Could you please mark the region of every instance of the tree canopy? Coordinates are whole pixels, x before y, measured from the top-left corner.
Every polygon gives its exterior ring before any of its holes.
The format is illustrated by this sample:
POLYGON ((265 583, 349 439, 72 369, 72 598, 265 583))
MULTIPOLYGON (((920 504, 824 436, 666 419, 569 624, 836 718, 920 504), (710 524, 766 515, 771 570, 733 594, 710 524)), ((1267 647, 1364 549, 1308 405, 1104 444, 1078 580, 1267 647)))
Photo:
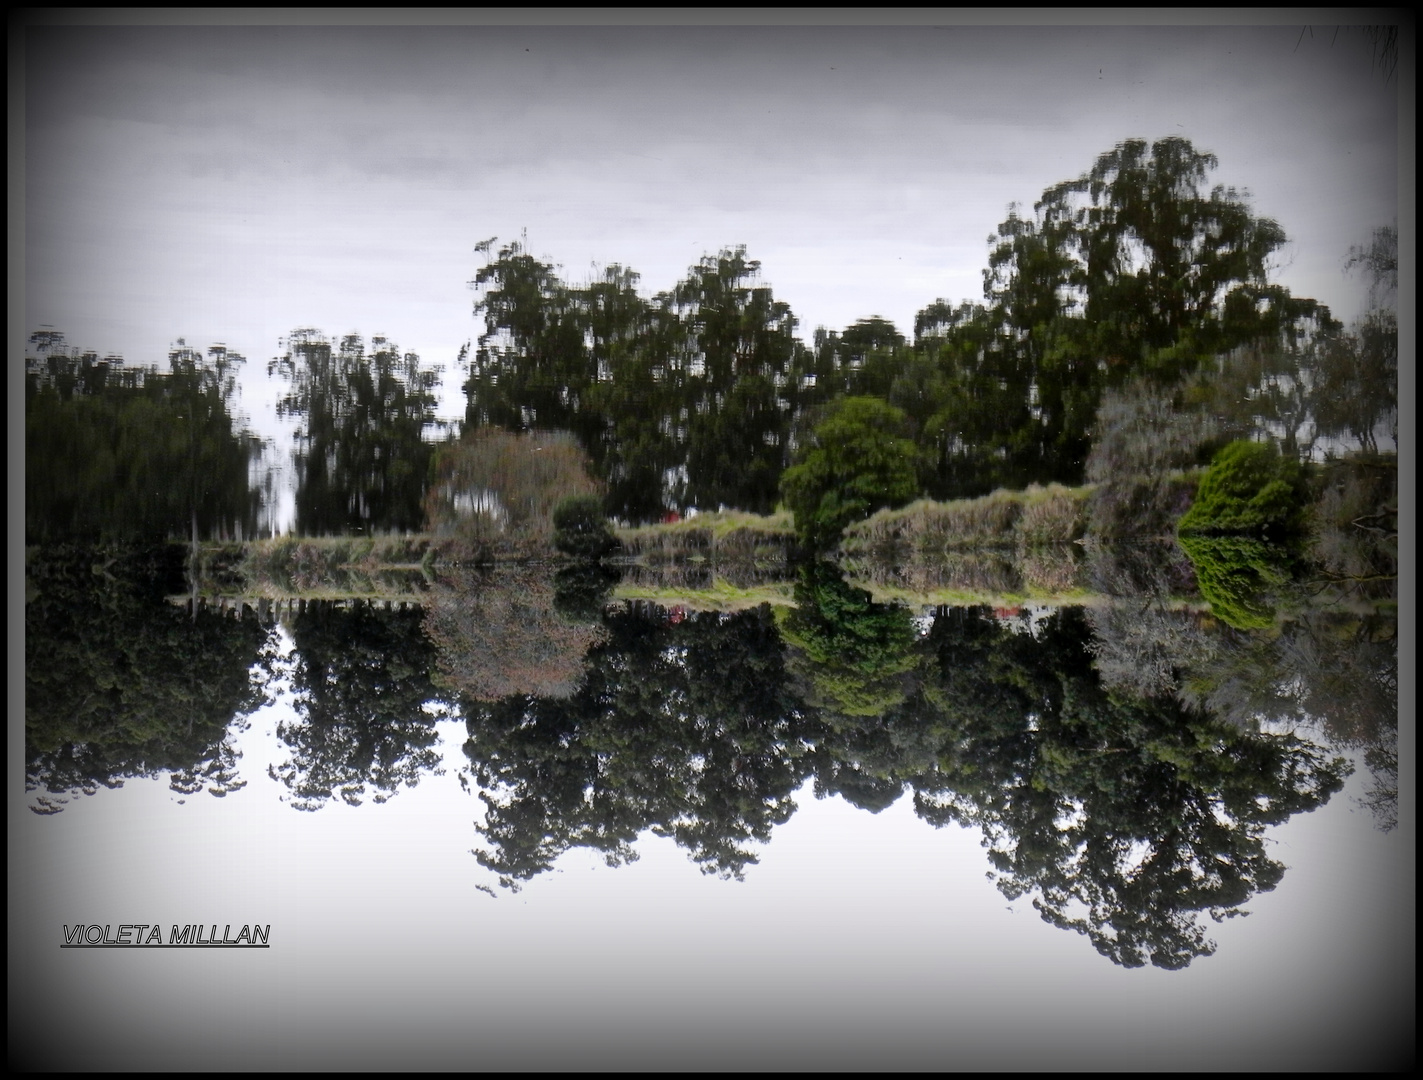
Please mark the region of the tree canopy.
POLYGON ((278 405, 279 415, 297 417, 302 424, 296 433, 298 486, 296 497, 296 527, 308 536, 351 531, 419 529, 424 521, 423 499, 432 447, 423 436, 434 424, 436 370, 422 367, 416 353, 401 354, 397 346, 383 337, 373 337, 369 355, 359 334, 344 335, 335 346, 316 329, 306 328, 290 332, 285 353, 269 362, 268 372, 285 378, 289 389, 278 405))
MULTIPOLYGON (((1280 224, 1252 212, 1247 193, 1212 181, 1218 159, 1181 137, 1126 140, 1099 156, 1084 174, 1049 187, 1028 213, 1014 205, 990 238, 982 302, 935 301, 918 312, 912 342, 888 320, 871 315, 839 331, 820 328, 808 346, 795 337, 795 315, 759 280, 760 266, 738 247, 702 258, 673 289, 648 297, 638 292, 638 274, 614 265, 581 286, 562 281, 553 263, 532 257, 520 242, 504 245, 475 276, 485 329, 469 362, 467 424, 569 429, 584 444, 608 490, 608 512, 633 520, 655 519, 668 509, 735 507, 766 512, 773 507, 795 448, 832 400, 872 396, 905 412, 919 448, 915 491, 940 498, 982 495, 996 487, 1082 480, 1102 392, 1144 378, 1167 386, 1243 351, 1256 358, 1235 363, 1231 376, 1265 405, 1269 422, 1295 433, 1322 400, 1305 392, 1326 351, 1313 340, 1337 331, 1326 309, 1270 283, 1272 259, 1287 238, 1280 224)), ((1372 430, 1388 407, 1353 394, 1346 418, 1329 416, 1330 424, 1372 430)), ((1365 269, 1387 263, 1386 244, 1355 255, 1365 269)), ((1368 344, 1380 366, 1388 349, 1368 344)))
POLYGON ((62 333, 51 330, 32 335, 26 366, 26 534, 30 542, 112 539, 153 540, 188 534, 251 533, 258 527, 259 494, 249 475, 262 443, 240 426, 234 414, 237 370, 245 358, 217 344, 202 353, 179 339, 169 352, 167 371, 124 366, 122 358, 64 349, 62 333))
POLYGON ((917 492, 916 454, 904 412, 874 397, 849 397, 833 402, 824 418, 814 428, 810 439, 782 478, 782 492, 795 517, 797 531, 803 543, 816 550, 824 550, 836 543, 843 528, 883 507, 897 507, 910 501, 917 492))

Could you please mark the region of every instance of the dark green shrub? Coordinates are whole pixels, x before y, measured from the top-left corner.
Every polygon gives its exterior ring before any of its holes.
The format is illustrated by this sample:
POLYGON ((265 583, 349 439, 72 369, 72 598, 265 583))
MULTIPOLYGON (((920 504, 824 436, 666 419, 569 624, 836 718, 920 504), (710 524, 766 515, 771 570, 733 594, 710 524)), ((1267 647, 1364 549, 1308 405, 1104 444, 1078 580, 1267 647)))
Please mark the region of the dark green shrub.
POLYGON ((844 528, 881 508, 903 506, 917 493, 916 453, 905 412, 873 397, 850 397, 834 402, 793 465, 782 474, 781 493, 794 515, 796 531, 802 544, 816 551, 826 551, 837 544, 844 528))
POLYGON ((554 609, 566 622, 598 624, 601 620, 603 609, 609 598, 611 591, 619 582, 621 576, 617 568, 601 563, 581 560, 561 568, 554 574, 554 609))
POLYGON ((553 511, 554 545, 559 551, 579 559, 598 560, 612 553, 617 548, 618 543, 603 513, 601 499, 594 495, 578 495, 563 499, 553 511))
POLYGON ((1273 445, 1237 440, 1217 453, 1206 476, 1201 481, 1194 503, 1177 525, 1180 534, 1268 533, 1278 537, 1296 534, 1302 525, 1305 494, 1302 472, 1296 461, 1282 457, 1273 445))

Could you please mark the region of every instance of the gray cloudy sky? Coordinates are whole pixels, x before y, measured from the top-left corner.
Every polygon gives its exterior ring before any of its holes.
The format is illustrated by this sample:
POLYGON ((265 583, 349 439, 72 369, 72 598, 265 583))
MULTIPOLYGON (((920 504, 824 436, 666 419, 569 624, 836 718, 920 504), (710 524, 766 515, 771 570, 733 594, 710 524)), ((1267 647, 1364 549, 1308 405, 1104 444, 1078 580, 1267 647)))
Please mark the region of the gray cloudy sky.
MULTIPOLYGON (((52 324, 77 345, 121 352, 132 363, 162 363, 171 340, 222 341, 249 356, 254 377, 294 326, 383 334, 446 366, 478 328, 471 314, 476 241, 528 234, 529 247, 580 280, 597 262, 636 268, 648 293, 670 288, 701 255, 743 242, 805 334, 879 313, 910 329, 915 311, 937 298, 980 299, 988 236, 1014 200, 1030 206, 1048 185, 1080 174, 1120 139, 1182 135, 1219 156, 1218 182, 1250 189, 1257 212, 1278 219, 1290 236, 1277 280, 1351 318, 1363 295, 1340 271, 1347 248, 1397 216, 1397 80, 1386 84, 1360 31, 1320 26, 1300 40, 1300 14, 1269 12, 1266 27, 516 27, 32 26, 26 52, 26 329, 52 324)), ((245 401, 259 422, 272 393, 251 379, 245 401)), ((446 413, 463 411, 448 377, 446 413)))

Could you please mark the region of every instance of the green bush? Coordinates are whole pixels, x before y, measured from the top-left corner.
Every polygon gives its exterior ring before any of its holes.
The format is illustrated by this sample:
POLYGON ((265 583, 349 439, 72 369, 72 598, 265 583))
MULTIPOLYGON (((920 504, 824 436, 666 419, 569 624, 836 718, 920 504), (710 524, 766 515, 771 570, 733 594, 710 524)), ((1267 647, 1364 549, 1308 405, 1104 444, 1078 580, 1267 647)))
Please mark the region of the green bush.
POLYGON ((601 499, 595 495, 578 495, 563 499, 553 511, 554 545, 559 551, 579 559, 598 560, 612 553, 619 546, 603 513, 601 499))
POLYGON ((1272 445, 1238 440, 1228 445, 1215 455, 1209 471, 1200 483, 1194 503, 1179 522, 1178 532, 1182 534, 1269 534, 1280 537, 1296 534, 1302 525, 1305 494, 1302 472, 1298 462, 1282 457, 1272 445))
POLYGON ((797 535, 803 544, 817 551, 829 550, 839 541, 843 528, 883 507, 897 507, 909 502, 917 493, 916 450, 909 436, 907 414, 880 399, 869 397, 849 397, 835 402, 794 464, 783 473, 780 487, 786 503, 793 510, 797 535))
POLYGON ((1215 616, 1235 628, 1245 630, 1266 628, 1274 623, 1275 609, 1270 600, 1271 593, 1290 579, 1289 557, 1287 551, 1251 536, 1182 534, 1178 540, 1195 567, 1198 587, 1203 598, 1208 601, 1215 616))

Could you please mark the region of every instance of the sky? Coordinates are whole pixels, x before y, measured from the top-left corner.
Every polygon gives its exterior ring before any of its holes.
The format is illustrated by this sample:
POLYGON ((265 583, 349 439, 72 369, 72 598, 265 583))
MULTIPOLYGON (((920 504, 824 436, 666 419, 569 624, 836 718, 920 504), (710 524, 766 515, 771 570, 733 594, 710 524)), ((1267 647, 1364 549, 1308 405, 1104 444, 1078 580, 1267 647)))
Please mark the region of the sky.
POLYGON ((1342 273, 1347 249, 1398 217, 1398 82, 1377 69, 1372 47, 1357 27, 1303 26, 1301 13, 1260 11, 1239 16, 1268 26, 942 25, 965 13, 891 13, 941 26, 279 26, 33 25, 24 54, 24 328, 57 327, 72 345, 122 354, 130 364, 165 364, 170 342, 221 343, 249 357, 243 407, 259 432, 275 431, 265 363, 293 327, 384 335, 447 370, 441 415, 463 414, 455 356, 482 328, 472 313, 478 241, 520 239, 576 281, 613 262, 637 270, 647 294, 671 288, 700 257, 743 243, 778 297, 792 305, 803 336, 879 314, 911 332, 915 312, 938 298, 980 300, 989 236, 1014 202, 1030 207, 1047 186, 1080 175, 1121 139, 1184 136, 1219 159, 1212 181, 1250 191, 1255 212, 1279 221, 1292 241, 1279 254, 1276 280, 1350 318, 1359 313, 1364 289, 1342 273))

